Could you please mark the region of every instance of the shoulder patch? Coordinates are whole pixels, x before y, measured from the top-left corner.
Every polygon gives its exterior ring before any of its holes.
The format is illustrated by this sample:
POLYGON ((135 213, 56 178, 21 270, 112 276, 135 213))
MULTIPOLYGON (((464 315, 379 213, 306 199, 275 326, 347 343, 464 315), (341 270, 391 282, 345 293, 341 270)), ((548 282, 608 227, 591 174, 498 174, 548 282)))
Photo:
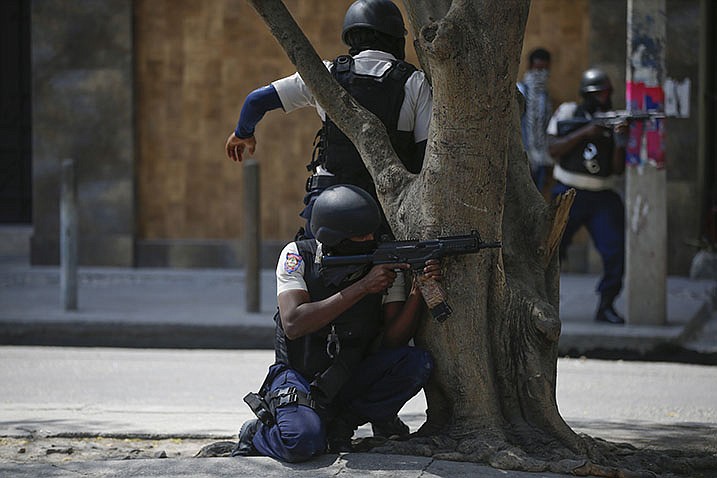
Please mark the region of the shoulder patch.
POLYGON ((296 253, 287 252, 284 265, 284 269, 286 273, 291 274, 298 270, 302 263, 303 259, 301 255, 296 253))

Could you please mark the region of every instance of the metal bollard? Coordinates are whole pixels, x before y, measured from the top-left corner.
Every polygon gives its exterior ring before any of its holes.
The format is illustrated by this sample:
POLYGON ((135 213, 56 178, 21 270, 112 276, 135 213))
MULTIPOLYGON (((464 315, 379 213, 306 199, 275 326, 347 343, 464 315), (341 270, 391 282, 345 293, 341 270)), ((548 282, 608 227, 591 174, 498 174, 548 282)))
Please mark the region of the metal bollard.
POLYGON ((77 281, 78 257, 77 233, 78 227, 75 164, 73 159, 64 159, 61 165, 60 229, 60 288, 61 302, 65 311, 77 310, 78 285, 77 281))
POLYGON ((260 312, 260 205, 260 178, 258 161, 254 159, 245 159, 244 164, 244 181, 243 188, 244 192, 243 205, 243 238, 246 279, 246 312, 260 312))

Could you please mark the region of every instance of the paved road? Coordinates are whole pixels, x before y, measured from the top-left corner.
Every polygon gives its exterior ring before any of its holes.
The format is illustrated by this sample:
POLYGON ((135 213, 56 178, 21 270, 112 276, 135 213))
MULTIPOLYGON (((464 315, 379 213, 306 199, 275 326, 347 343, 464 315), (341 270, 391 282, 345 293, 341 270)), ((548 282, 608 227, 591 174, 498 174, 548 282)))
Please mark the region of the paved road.
MULTIPOLYGON (((201 437, 231 437, 251 412, 240 400, 246 393, 257 389, 274 354, 269 351, 166 350, 30 347, 0 347, 0 436, 21 436, 31 433, 47 434, 93 434, 201 437)), ((717 451, 717 367, 683 364, 561 359, 558 363, 558 405, 565 420, 577 430, 607 439, 644 444, 665 445, 681 434, 683 445, 700 444, 717 451)), ((424 420, 425 402, 421 394, 406 405, 401 414, 413 430, 424 420)), ((358 435, 369 433, 364 427, 358 435)))

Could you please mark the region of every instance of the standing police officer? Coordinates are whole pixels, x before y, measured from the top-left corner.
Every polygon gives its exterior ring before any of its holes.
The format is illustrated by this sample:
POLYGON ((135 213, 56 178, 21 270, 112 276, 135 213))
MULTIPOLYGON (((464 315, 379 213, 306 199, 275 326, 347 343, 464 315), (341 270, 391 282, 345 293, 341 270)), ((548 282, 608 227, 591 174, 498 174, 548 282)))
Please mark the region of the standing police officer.
MULTIPOLYGON (((251 420, 242 425, 234 455, 259 454, 290 462, 304 461, 327 450, 331 452, 349 451, 354 430, 361 424, 394 420, 400 408, 424 386, 434 365, 429 352, 408 345, 417 327, 423 302, 420 291, 415 283, 406 299, 401 269, 406 269, 407 264, 388 264, 372 266, 351 266, 329 273, 321 268, 320 258, 325 254, 346 255, 369 253, 376 248, 373 234, 381 220, 379 206, 368 193, 352 185, 336 185, 325 190, 316 200, 310 226, 316 238, 289 243, 281 253, 276 272, 279 313, 276 319, 276 358, 259 392, 248 401, 260 419, 251 420)), ((438 261, 427 261, 424 274, 435 280, 441 277, 438 261)))
POLYGON ((521 118, 521 127, 523 143, 529 160, 531 175, 537 188, 541 193, 549 180, 548 176, 552 170, 553 160, 548 151, 548 145, 546 129, 552 113, 552 106, 548 92, 548 85, 551 57, 550 53, 544 48, 535 48, 528 56, 528 67, 523 78, 517 85, 519 90, 525 98, 525 110, 521 118))
POLYGON ((603 276, 598 286, 600 300, 595 318, 598 321, 623 325, 624 319, 615 312, 613 304, 622 287, 624 268, 624 208, 621 197, 614 190, 611 176, 622 174, 624 169, 627 123, 622 123, 611 129, 588 120, 575 130, 577 122, 565 121, 577 119, 590 120, 596 112, 606 112, 612 109, 611 95, 613 90, 609 77, 604 71, 594 68, 584 72, 580 83, 581 104, 562 103, 548 124, 549 152, 557 162, 552 173, 557 182, 553 190, 554 197, 572 188, 577 191, 561 245, 561 258, 573 236, 582 225, 586 226, 603 262, 603 276))
MULTIPOLYGON (((401 12, 391 0, 358 0, 349 7, 344 18, 342 40, 349 48, 349 55, 342 55, 331 62, 325 62, 335 79, 362 105, 377 116, 385 125, 394 148, 408 170, 415 173, 421 170, 427 140, 432 101, 431 90, 424 74, 405 61, 405 28, 401 12)), ((374 184, 357 151, 351 142, 336 126, 317 102, 300 75, 296 73, 250 93, 245 100, 237 126, 226 142, 226 154, 233 161, 242 161, 245 151, 252 155, 256 147, 254 129, 266 112, 281 107, 287 113, 299 108, 310 106, 316 109, 324 125, 317 135, 316 147, 312 161, 307 167, 313 174, 307 181, 307 194, 304 200, 306 207, 300 215, 307 220, 306 235, 311 238, 309 226, 313 201, 320 191, 333 184, 345 183, 359 186, 376 198, 374 184)), ((382 232, 389 232, 384 219, 382 232)))

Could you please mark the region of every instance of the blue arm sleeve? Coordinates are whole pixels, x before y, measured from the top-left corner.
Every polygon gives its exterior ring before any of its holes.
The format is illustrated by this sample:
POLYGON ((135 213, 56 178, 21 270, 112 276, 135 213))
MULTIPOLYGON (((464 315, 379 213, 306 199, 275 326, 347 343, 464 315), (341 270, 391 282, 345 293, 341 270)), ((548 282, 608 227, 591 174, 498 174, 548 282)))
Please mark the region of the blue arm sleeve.
POLYGON ((255 90, 248 95, 241 110, 240 117, 234 134, 239 138, 248 138, 253 136, 255 128, 266 112, 282 107, 281 101, 273 85, 269 85, 255 90))

